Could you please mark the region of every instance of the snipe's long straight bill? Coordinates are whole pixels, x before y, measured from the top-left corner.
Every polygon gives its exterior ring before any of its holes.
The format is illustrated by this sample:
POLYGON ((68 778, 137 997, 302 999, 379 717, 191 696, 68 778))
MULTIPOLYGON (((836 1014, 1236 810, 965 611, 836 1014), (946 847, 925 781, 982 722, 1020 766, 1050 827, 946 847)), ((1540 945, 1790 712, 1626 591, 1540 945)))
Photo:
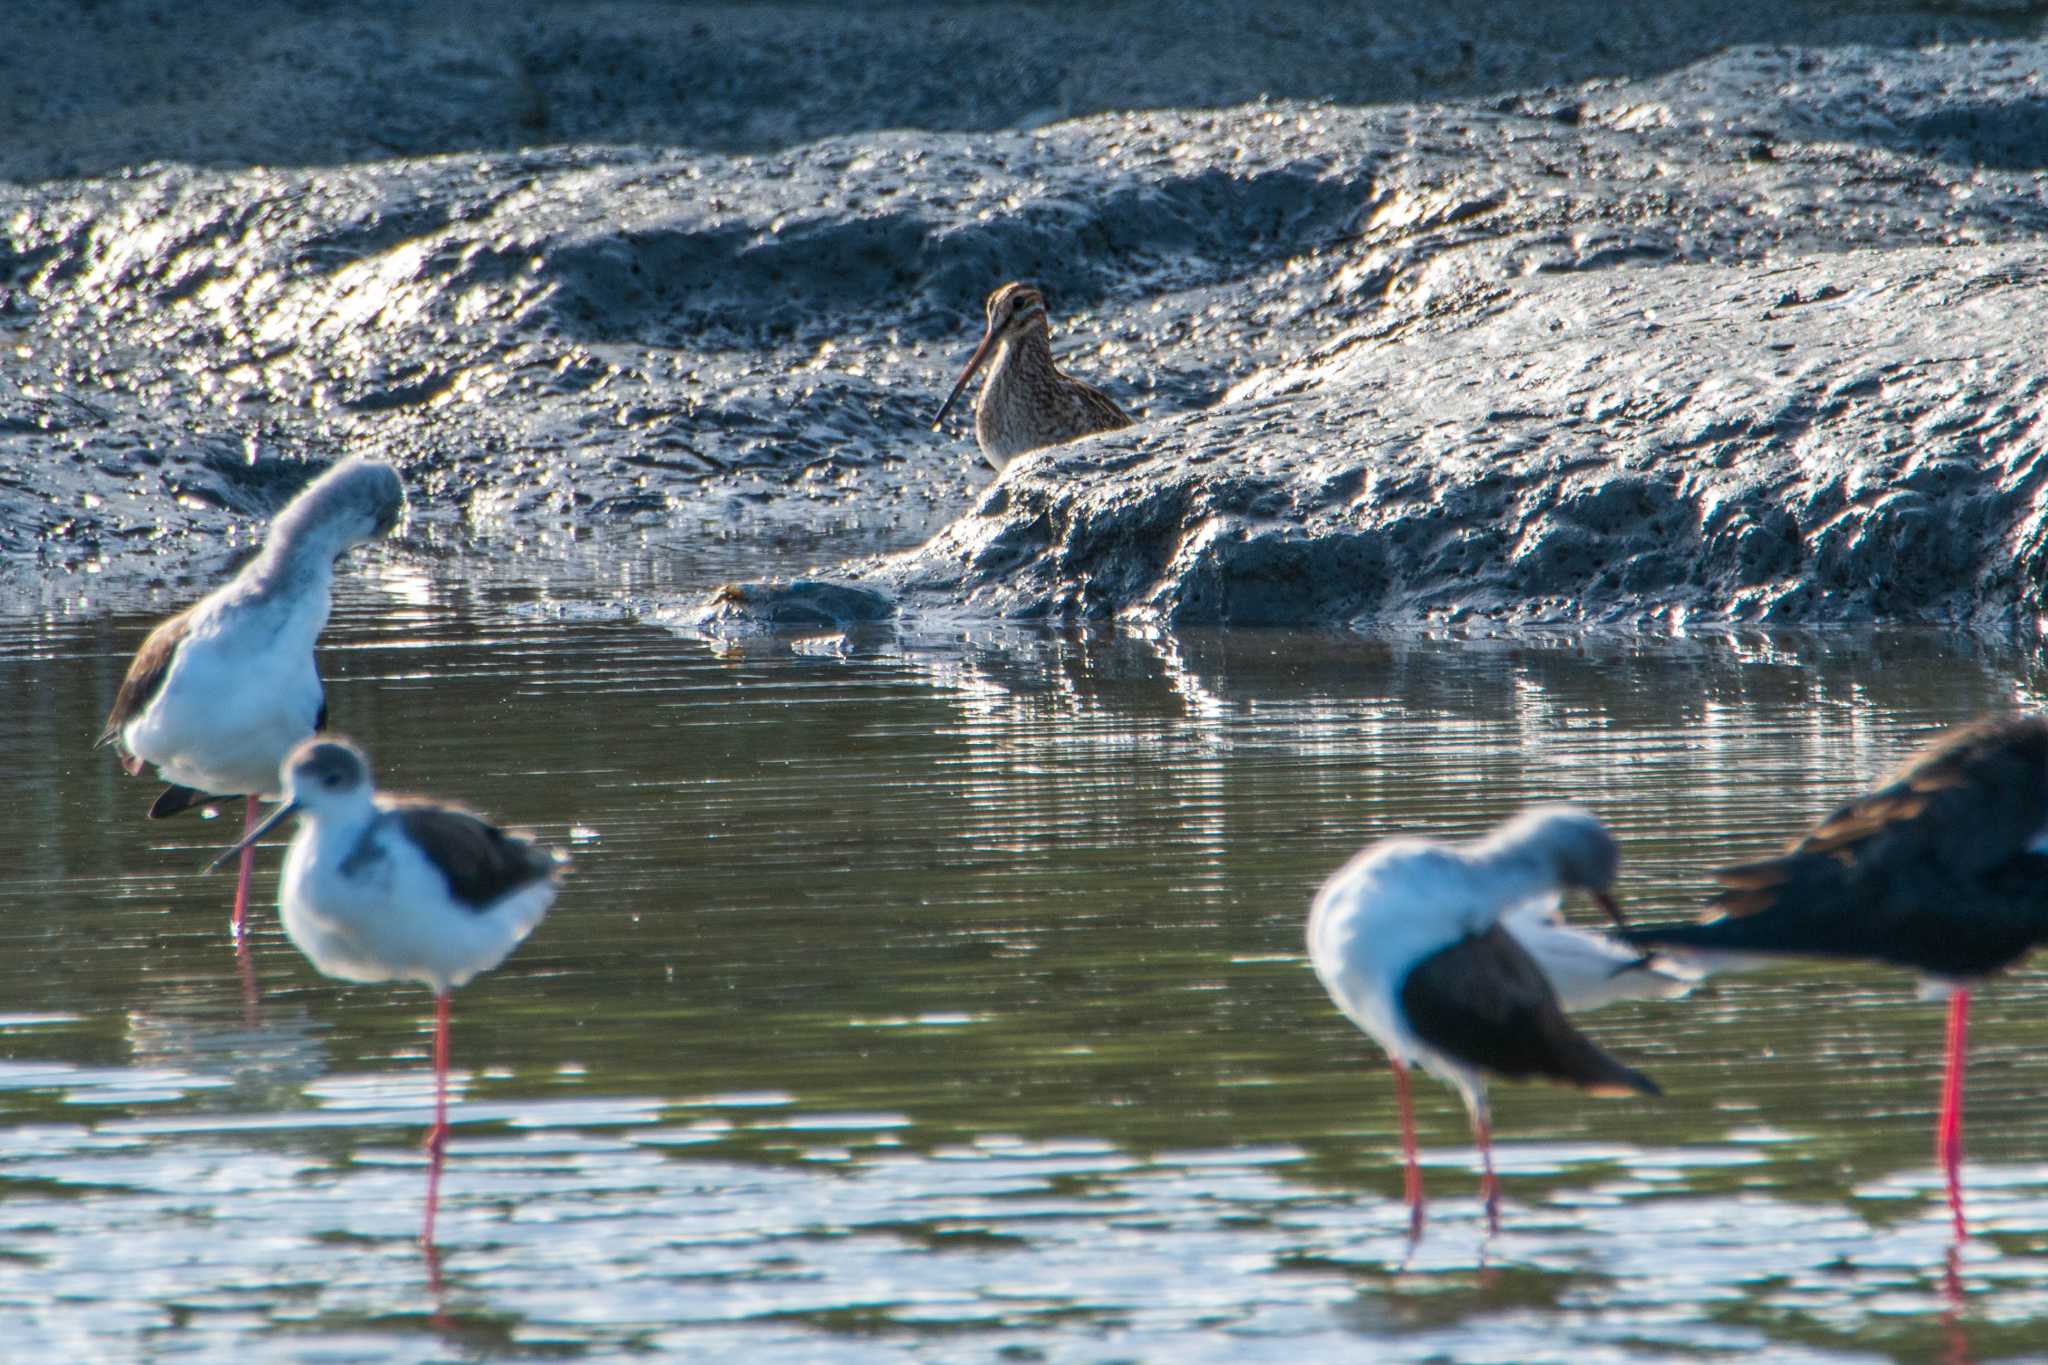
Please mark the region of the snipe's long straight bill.
POLYGON ((946 416, 967 386, 974 375, 992 352, 996 338, 995 330, 991 327, 985 333, 932 422, 931 429, 935 431, 940 429, 946 416))
POLYGON ((1628 926, 1620 907, 1613 896, 1605 890, 1590 890, 1589 894, 1597 906, 1608 915, 1618 928, 1627 928, 1628 926))
POLYGON ((298 807, 295 802, 282 803, 234 845, 224 851, 204 868, 204 872, 211 873, 255 843, 287 817, 297 813, 298 807))

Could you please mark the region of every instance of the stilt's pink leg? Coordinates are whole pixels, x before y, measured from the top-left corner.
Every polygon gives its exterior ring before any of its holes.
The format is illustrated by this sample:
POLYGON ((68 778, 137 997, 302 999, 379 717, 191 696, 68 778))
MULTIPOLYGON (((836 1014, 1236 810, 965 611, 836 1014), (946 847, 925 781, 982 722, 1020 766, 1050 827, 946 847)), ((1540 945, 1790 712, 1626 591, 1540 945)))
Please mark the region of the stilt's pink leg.
POLYGON ((435 1298, 434 1311, 430 1316, 430 1321, 437 1330, 449 1330, 452 1326, 444 1297, 445 1289, 438 1250, 431 1242, 423 1244, 423 1258, 427 1272, 427 1290, 435 1298))
POLYGON ((1946 1343, 1943 1365, 1970 1365, 1975 1358, 1971 1352, 1967 1328, 1963 1318, 1966 1297, 1960 1275, 1961 1241, 1951 1241, 1946 1254, 1942 1285, 1944 1306, 1940 1316, 1946 1343))
POLYGON ((1956 1237, 1962 1239, 1968 1236, 1961 1197, 1960 1166, 1962 1154, 1962 1119, 1964 1071, 1966 1063, 1969 992, 1959 989, 1951 994, 1947 1030, 1947 1056, 1937 1134, 1937 1157, 1945 1175, 1956 1237))
POLYGON ((433 1247, 439 1185, 447 1136, 447 1085, 450 994, 444 991, 437 994, 436 1001, 434 1058, 435 1064, 435 1118, 424 1144, 429 1156, 425 1220, 421 1241, 428 1249, 433 1247))
POLYGON ((246 936, 237 935, 234 942, 237 973, 244 1007, 243 1015, 245 1026, 252 1029, 260 1027, 259 990, 249 945, 246 936))
MULTIPOLYGON (((231 922, 232 933, 238 942, 243 938, 248 895, 255 854, 254 844, 243 849, 240 857, 237 887, 231 922)), ((245 836, 257 826, 259 803, 257 796, 251 795, 246 799, 245 836)))
POLYGON ((1395 1080, 1404 1166, 1404 1197, 1410 1209, 1410 1241, 1419 1240, 1424 1227, 1424 1197, 1419 1163, 1408 1068, 1399 1059, 1390 1059, 1395 1080))
POLYGON ((1483 1109, 1473 1114, 1473 1128, 1482 1159, 1482 1190, 1489 1233, 1498 1234, 1500 1227, 1499 1209, 1500 1187, 1494 1167, 1491 1146, 1490 1120, 1483 1109))

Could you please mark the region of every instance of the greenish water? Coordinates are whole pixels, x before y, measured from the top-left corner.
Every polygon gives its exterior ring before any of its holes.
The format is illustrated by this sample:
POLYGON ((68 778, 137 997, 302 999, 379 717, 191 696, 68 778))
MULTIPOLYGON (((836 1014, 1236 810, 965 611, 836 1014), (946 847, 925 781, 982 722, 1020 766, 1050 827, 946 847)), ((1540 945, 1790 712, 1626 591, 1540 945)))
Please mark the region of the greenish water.
POLYGON ((1664 1084, 1656 1103, 1504 1087, 1496 1092, 1506 1231, 1483 1238, 1470 1137, 1447 1090, 1418 1088, 1433 1223, 1409 1256, 1385 1062, 1329 1005, 1302 959, 1301 924, 1314 886, 1364 841, 1404 830, 1467 835, 1532 799, 1589 803, 1622 837, 1625 903, 1640 916, 1687 910, 1712 865, 1765 850, 1887 765, 1930 728, 2037 695, 2045 674, 2031 657, 1937 635, 1385 641, 1341 635, 938 635, 717 645, 601 610, 620 591, 680 590, 718 564, 574 577, 542 593, 477 563, 370 560, 348 578, 323 653, 335 726, 367 746, 383 784, 463 800, 573 852, 574 873, 550 918, 506 965, 457 995, 453 1052, 461 1080, 444 1193, 439 1291, 416 1250, 428 1081, 423 991, 345 987, 314 975, 276 929, 274 850, 259 861, 252 1012, 224 930, 232 879, 196 873, 237 821, 143 821, 154 790, 87 746, 147 619, 191 595, 0 618, 0 787, 12 820, 0 847, 0 1333, 11 1359, 443 1360, 721 1356, 742 1361, 2048 1360, 2048 1087, 2040 977, 2024 972, 1978 995, 1967 1129, 1973 1238, 1954 1265, 1931 1150, 1942 1014, 1885 971, 1799 969, 1727 978, 1685 1002, 1619 1006, 1584 1018, 1590 1033, 1664 1084))

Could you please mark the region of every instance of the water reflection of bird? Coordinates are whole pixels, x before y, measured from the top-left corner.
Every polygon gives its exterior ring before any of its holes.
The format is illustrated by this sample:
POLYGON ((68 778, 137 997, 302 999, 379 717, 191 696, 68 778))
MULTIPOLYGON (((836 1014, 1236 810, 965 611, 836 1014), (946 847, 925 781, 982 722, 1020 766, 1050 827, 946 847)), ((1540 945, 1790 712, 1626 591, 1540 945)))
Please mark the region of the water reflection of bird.
POLYGON ((271 1008, 258 1028, 222 1008, 217 982, 204 976, 160 982, 144 1008, 129 1009, 124 1016, 130 1067, 141 1071, 180 1073, 228 1082, 191 1091, 180 1104, 181 1111, 193 1114, 289 1111, 299 1106, 305 1087, 326 1073, 329 1059, 322 1031, 304 1009, 293 1004, 271 1008))
POLYGON ((1714 873, 1725 888, 1708 903, 1717 916, 1700 923, 1638 927, 1625 935, 1633 943, 1701 951, 1703 966, 1750 957, 1807 956, 1872 960, 1917 970, 1929 995, 1949 997, 1947 1053, 1936 1141, 1958 1237, 1966 1233, 1961 1201, 1962 1096, 1970 983, 2016 963, 2048 935, 2048 718, 2002 715, 1980 720, 1937 737, 1871 792, 1842 805, 1778 856, 1714 873))
POLYGON ((1618 848, 1602 824, 1583 809, 1555 806, 1531 809, 1475 843, 1452 845, 1416 839, 1393 839, 1367 848, 1324 884, 1314 901, 1307 932, 1312 967, 1341 1010, 1387 1051, 1395 1076, 1413 1237, 1423 1229, 1423 1200, 1407 1071, 1411 1061, 1454 1086, 1466 1103, 1481 1154, 1488 1225, 1497 1229, 1499 1190, 1493 1167, 1485 1077, 1546 1078, 1601 1094, 1660 1093, 1651 1080, 1602 1052, 1568 1023, 1564 1008, 1633 996, 1669 996, 1689 986, 1637 954, 1553 921, 1550 915, 1565 891, 1582 888, 1614 916, 1608 890, 1618 867, 1618 848))
MULTIPOLYGON (((151 763, 171 786, 151 807, 150 818, 164 818, 214 798, 247 797, 246 827, 254 827, 258 797, 275 793, 280 764, 293 747, 325 725, 326 708, 312 648, 329 615, 332 563, 351 546, 390 532, 405 504, 400 477, 390 465, 354 459, 339 464, 308 486, 275 517, 262 550, 228 583, 157 626, 138 649, 111 709, 99 742, 116 744, 131 775, 151 763)), ((243 928, 253 848, 243 859, 232 916, 236 934, 243 928)))
POLYGON ((279 899, 286 935, 323 974, 351 981, 411 980, 435 992, 435 1120, 426 1140, 430 1161, 423 1243, 431 1249, 446 1131, 450 991, 501 962, 541 921, 555 896, 562 856, 491 825, 472 813, 418 798, 375 793, 365 755, 346 740, 310 740, 294 750, 280 775, 287 800, 237 846, 219 857, 216 867, 291 813, 302 817, 286 858, 279 899))
POLYGON ((982 454, 996 470, 1025 452, 1132 425, 1132 420, 1102 391, 1061 371, 1052 357, 1048 313, 1039 290, 1013 281, 992 292, 986 302, 986 331, 931 425, 936 431, 975 373, 986 363, 989 370, 975 407, 975 434, 982 454))

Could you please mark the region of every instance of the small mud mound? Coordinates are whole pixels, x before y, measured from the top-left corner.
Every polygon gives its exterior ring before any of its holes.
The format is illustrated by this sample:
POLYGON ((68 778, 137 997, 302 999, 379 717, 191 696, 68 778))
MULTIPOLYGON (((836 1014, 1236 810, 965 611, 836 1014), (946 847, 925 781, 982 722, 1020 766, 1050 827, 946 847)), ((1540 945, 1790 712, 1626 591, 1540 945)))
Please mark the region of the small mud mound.
POLYGON ((691 615, 688 623, 707 634, 723 636, 775 633, 835 632, 884 621, 895 613, 895 604, 886 594, 867 588, 822 581, 795 579, 725 584, 691 615))

